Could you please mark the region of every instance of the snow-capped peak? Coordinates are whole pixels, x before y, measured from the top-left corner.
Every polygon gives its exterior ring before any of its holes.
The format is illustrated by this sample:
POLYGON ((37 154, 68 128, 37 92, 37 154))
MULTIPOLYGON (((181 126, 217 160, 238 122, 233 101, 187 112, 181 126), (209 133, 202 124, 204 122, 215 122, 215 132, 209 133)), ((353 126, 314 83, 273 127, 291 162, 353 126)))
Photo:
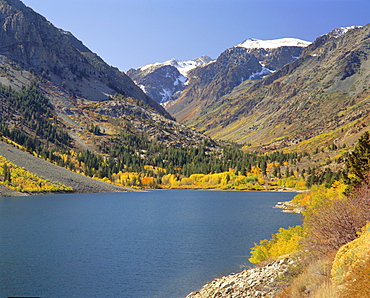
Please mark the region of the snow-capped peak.
POLYGON ((193 60, 186 61, 178 59, 171 59, 162 63, 158 63, 158 62, 146 65, 139 68, 140 70, 145 71, 149 71, 149 70, 158 68, 163 66, 168 65, 175 67, 176 67, 181 74, 186 77, 188 72, 193 69, 199 66, 204 65, 210 62, 215 61, 213 59, 208 56, 201 56, 203 57, 192 59, 193 60))
POLYGON ((182 75, 186 76, 189 71, 197 67, 208 63, 213 61, 213 59, 208 56, 203 56, 201 57, 186 61, 177 59, 172 59, 167 61, 162 64, 166 65, 170 65, 176 67, 182 75))
POLYGON ((249 49, 261 48, 268 49, 272 49, 284 46, 288 46, 305 47, 311 44, 311 42, 293 38, 281 38, 283 39, 266 40, 252 39, 248 39, 242 43, 236 46, 237 47, 241 47, 249 49))
POLYGON ((139 67, 138 69, 142 71, 145 71, 156 67, 157 65, 158 67, 163 64, 156 62, 154 63, 149 64, 139 67))

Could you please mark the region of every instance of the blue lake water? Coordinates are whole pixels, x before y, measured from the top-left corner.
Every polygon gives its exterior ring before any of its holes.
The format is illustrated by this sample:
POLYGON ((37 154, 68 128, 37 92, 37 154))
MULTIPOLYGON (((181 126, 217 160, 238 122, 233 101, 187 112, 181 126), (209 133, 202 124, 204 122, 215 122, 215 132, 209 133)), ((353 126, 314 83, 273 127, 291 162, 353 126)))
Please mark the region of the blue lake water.
POLYGON ((293 226, 301 223, 301 218, 298 214, 282 213, 280 209, 272 209, 276 202, 293 199, 294 193, 221 191, 166 191, 135 193, 112 193, 51 195, 24 197, 0 198, 0 297, 16 296, 31 297, 156 297, 171 298, 183 297, 215 278, 242 270, 239 265, 248 264, 250 248, 261 239, 268 238, 281 227, 293 226))

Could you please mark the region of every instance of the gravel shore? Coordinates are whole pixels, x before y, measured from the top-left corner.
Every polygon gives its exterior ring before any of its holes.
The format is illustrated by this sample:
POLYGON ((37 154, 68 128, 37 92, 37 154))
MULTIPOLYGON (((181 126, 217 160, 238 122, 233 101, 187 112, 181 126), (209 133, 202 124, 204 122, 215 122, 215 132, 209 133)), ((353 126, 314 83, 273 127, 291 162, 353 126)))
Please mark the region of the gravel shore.
POLYGON ((291 268, 296 262, 288 257, 280 260, 274 261, 264 266, 257 267, 234 274, 218 278, 203 286, 201 289, 186 296, 186 298, 266 298, 272 298, 277 296, 283 289, 283 280, 292 275, 291 268))
POLYGON ((11 189, 4 186, 0 185, 0 197, 18 196, 25 196, 28 195, 11 189))
MULTIPOLYGON (((23 167, 30 172, 38 175, 53 182, 59 182, 65 185, 73 188, 74 192, 115 192, 136 191, 133 189, 114 185, 93 179, 71 171, 53 164, 22 151, 10 145, 0 141, 0 155, 4 157, 13 163, 21 167, 23 167)), ((5 187, 0 187, 0 196, 19 195, 5 187)))

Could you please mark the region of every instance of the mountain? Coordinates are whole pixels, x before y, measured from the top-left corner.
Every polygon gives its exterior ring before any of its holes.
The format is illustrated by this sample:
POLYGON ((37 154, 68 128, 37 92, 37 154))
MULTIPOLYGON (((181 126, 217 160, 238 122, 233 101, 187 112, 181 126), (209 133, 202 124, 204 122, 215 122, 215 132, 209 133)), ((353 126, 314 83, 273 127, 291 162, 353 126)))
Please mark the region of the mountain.
POLYGON ((265 41, 254 39, 249 39, 238 45, 223 52, 214 62, 195 68, 189 72, 189 81, 185 89, 180 95, 176 102, 170 105, 167 109, 176 119, 182 122, 188 121, 201 114, 212 104, 216 102, 223 96, 231 91, 245 81, 250 82, 251 80, 260 79, 274 72, 282 67, 298 58, 301 54, 304 48, 310 44, 309 42, 291 38, 285 38, 274 40, 265 41))
MULTIPOLYGON (((174 106, 169 109, 175 116, 180 115, 182 120, 189 119, 189 125, 215 138, 237 142, 258 150, 290 150, 299 148, 312 150, 316 147, 322 147, 334 144, 342 146, 348 141, 353 143, 361 132, 368 127, 370 107, 370 65, 369 61, 370 49, 370 25, 362 27, 340 28, 318 38, 310 45, 302 49, 301 56, 268 76, 254 82, 246 81, 222 96, 213 93, 212 97, 203 96, 195 105, 191 105, 198 99, 193 97, 180 97, 174 106), (179 105, 187 100, 188 106, 182 105, 182 109, 187 111, 188 115, 180 112, 179 105), (190 114, 189 107, 200 110, 196 113, 190 114)), ((243 51, 239 47, 228 51, 243 51)), ((191 73, 200 72, 200 68, 191 73)))
POLYGON ((202 57, 187 61, 176 59, 172 59, 162 63, 155 63, 143 66, 137 69, 131 69, 127 72, 128 76, 138 84, 146 94, 159 103, 164 103, 176 99, 179 93, 184 90, 188 80, 187 75, 191 70, 197 67, 213 61, 209 56, 203 56, 202 57))
POLYGON ((96 54, 91 51, 71 33, 55 27, 51 23, 18 0, 0 0, 0 86, 0 130, 11 139, 16 138, 23 142, 27 139, 32 144, 31 148, 39 146, 63 147, 85 149, 99 152, 100 148, 112 138, 123 132, 135 135, 170 146, 177 147, 184 145, 208 142, 209 138, 175 122, 165 109, 147 95, 124 73, 108 65, 96 54))
POLYGON ((185 87, 185 85, 187 78, 179 72, 177 68, 173 66, 169 65, 164 65, 159 67, 154 66, 143 70, 139 69, 135 70, 132 69, 128 71, 128 75, 136 82, 145 93, 159 103, 164 103, 174 99, 173 97, 177 92, 181 92, 185 87))
MULTIPOLYGON (((71 34, 55 27, 42 16, 36 13, 32 9, 27 7, 20 0, 0 0, 0 38, 2 42, 0 49, 1 64, 6 65, 12 64, 16 68, 23 70, 27 75, 31 73, 36 76, 40 76, 54 85, 62 85, 65 90, 73 96, 93 100, 103 100, 118 92, 130 97, 135 97, 164 115, 168 115, 164 110, 138 88, 127 75, 117 69, 107 65, 99 56, 92 52, 71 34)), ((7 80, 3 77, 2 83, 17 87, 26 83, 27 79, 23 74, 17 73, 13 81, 7 80)))

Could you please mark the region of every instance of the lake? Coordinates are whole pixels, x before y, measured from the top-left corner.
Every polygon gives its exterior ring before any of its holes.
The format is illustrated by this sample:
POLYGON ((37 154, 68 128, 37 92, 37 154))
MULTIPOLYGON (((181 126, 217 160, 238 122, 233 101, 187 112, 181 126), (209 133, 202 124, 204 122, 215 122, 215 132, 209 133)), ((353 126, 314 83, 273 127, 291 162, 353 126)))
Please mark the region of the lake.
POLYGON ((158 190, 150 192, 49 195, 22 197, 0 198, 0 297, 16 296, 27 297, 156 297, 171 298, 183 297, 215 278, 242 270, 241 265, 247 265, 251 246, 261 239, 268 238, 281 227, 294 226, 301 223, 301 218, 298 214, 285 213, 273 208, 277 201, 291 200, 295 193, 266 192, 217 191, 158 190))

